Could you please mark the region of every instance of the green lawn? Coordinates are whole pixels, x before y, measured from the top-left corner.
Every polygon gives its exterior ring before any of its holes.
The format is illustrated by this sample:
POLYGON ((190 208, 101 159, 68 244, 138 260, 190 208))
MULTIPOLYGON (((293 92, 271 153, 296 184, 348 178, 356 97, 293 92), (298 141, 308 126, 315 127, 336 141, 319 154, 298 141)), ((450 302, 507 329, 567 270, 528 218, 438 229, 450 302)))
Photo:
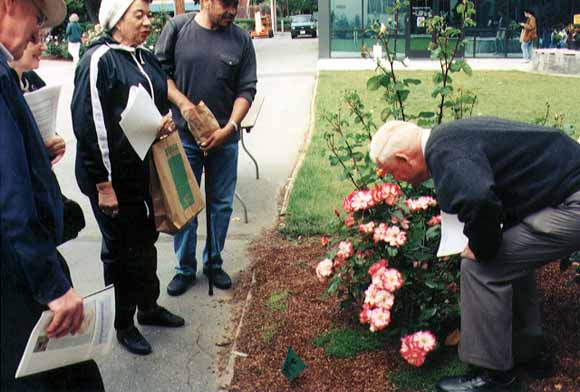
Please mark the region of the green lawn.
MULTIPOLYGON (((295 181, 286 214, 285 227, 281 230, 287 235, 311 235, 332 232, 335 219, 333 212, 335 208, 340 210, 343 197, 352 190, 352 184, 339 180, 339 171, 328 163, 329 152, 323 138, 323 132, 329 127, 322 118, 324 111, 336 111, 341 105, 341 97, 345 90, 358 90, 368 109, 372 109, 375 116, 376 123, 380 125, 379 114, 383 107, 379 93, 366 90, 366 81, 372 72, 321 72, 316 99, 315 129, 310 147, 303 165, 295 181)), ((580 78, 569 78, 540 75, 517 72, 485 72, 479 71, 468 77, 464 75, 455 76, 454 85, 473 92, 478 96, 478 102, 473 115, 489 115, 529 122, 543 115, 546 101, 550 103, 553 112, 563 113, 567 122, 575 125, 576 138, 580 137, 580 112, 578 108, 578 91, 580 91, 580 78)), ((412 89, 406 110, 415 113, 435 108, 436 102, 430 95, 432 88, 431 78, 432 72, 426 71, 399 72, 402 77, 411 77, 421 79, 424 83, 412 89)))

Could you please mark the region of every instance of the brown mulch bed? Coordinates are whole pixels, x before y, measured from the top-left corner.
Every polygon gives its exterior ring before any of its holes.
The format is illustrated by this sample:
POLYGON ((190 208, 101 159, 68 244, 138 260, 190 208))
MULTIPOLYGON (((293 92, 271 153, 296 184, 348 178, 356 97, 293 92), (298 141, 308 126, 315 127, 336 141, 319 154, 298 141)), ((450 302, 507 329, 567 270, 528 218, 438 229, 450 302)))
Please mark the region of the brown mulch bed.
MULTIPOLYGON (((246 276, 247 282, 239 286, 248 288, 251 275, 256 276, 252 291, 253 298, 247 310, 241 331, 237 341, 236 350, 249 356, 237 358, 234 376, 229 391, 394 391, 395 387, 389 381, 385 369, 396 370, 405 365, 395 345, 387 345, 385 350, 358 354, 355 358, 339 359, 326 357, 323 349, 312 345, 314 339, 332 328, 349 325, 349 317, 339 310, 338 301, 334 298, 320 299, 325 289, 316 279, 314 269, 324 252, 318 238, 306 238, 293 241, 286 240, 276 232, 270 232, 265 234, 251 246, 250 252, 254 261, 251 273, 246 276), (308 366, 301 376, 289 383, 281 373, 280 369, 289 345, 293 348, 308 366), (273 310, 268 301, 274 293, 288 293, 287 310, 273 310)), ((578 286, 564 287, 563 282, 572 275, 559 273, 557 262, 540 270, 538 277, 540 292, 544 305, 544 322, 549 344, 555 355, 556 375, 548 380, 536 381, 523 377, 523 390, 532 392, 549 391, 580 391, 580 340, 579 291, 578 286)))

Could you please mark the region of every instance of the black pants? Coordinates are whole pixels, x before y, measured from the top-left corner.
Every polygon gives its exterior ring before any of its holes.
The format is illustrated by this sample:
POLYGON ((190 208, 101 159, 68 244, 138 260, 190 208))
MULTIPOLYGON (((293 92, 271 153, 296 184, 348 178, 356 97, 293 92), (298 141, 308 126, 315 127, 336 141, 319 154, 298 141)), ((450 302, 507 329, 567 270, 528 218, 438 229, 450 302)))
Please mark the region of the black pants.
POLYGON ((150 217, 147 210, 154 211, 147 207, 145 200, 139 198, 125 199, 121 195, 117 195, 119 202, 119 213, 116 217, 112 218, 104 214, 98 206, 98 195, 90 196, 91 205, 102 235, 102 242, 101 257, 104 267, 104 279, 106 285, 115 284, 116 309, 115 324, 116 329, 126 329, 133 326, 133 320, 136 309, 147 311, 153 308, 156 304, 159 294, 159 281, 156 273, 157 263, 157 252, 154 244, 158 237, 155 227, 153 213, 150 217))
MULTIPOLYGON (((19 278, 15 270, 12 260, 1 259, 0 264, 1 275, 0 294, 1 305, 0 309, 1 317, 0 333, 1 337, 0 352, 1 361, 0 368, 1 372, 0 391, 4 392, 23 391, 40 392, 49 391, 80 392, 85 391, 90 392, 105 391, 98 367, 94 361, 88 361, 45 372, 29 376, 16 380, 14 376, 30 334, 40 315, 47 308, 34 300, 27 285, 19 278)), ((70 279, 70 274, 64 259, 58 255, 65 274, 70 279)))

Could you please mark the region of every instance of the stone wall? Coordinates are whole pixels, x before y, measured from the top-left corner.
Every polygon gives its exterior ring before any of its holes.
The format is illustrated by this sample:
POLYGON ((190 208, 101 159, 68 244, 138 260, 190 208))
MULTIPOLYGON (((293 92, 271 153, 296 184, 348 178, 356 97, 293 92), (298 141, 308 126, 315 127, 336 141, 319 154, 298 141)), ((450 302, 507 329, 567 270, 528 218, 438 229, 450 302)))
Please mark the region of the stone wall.
POLYGON ((580 76, 580 51, 577 51, 565 49, 536 49, 533 58, 532 67, 534 71, 550 74, 560 74, 580 76))

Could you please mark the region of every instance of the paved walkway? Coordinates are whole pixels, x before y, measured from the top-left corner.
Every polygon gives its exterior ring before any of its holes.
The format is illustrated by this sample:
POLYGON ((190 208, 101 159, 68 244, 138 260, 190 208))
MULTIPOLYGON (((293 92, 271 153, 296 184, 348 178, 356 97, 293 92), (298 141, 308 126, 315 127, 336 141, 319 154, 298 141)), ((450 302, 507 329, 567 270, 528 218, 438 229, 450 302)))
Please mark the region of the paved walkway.
MULTIPOLYGON (((249 261, 246 254, 247 245, 263 230, 276 222, 280 192, 286 183, 304 139, 308 124, 316 73, 317 40, 307 39, 291 40, 288 34, 274 38, 254 41, 258 59, 258 94, 265 96, 265 102, 260 116, 252 133, 245 138, 248 146, 260 164, 260 179, 256 180, 253 162, 240 150, 238 192, 246 201, 249 212, 249 224, 244 224, 241 206, 236 203, 224 254, 225 268, 236 279, 239 272, 247 268, 249 261)), ((207 280, 200 274, 197 285, 181 297, 169 297, 164 289, 174 273, 175 260, 171 236, 162 235, 158 242, 158 272, 162 290, 159 303, 186 318, 186 327, 174 330, 145 327, 140 328, 153 347, 153 353, 145 358, 129 354, 116 343, 110 356, 99 361, 107 391, 160 392, 219 391, 220 384, 228 381, 229 374, 219 376, 214 363, 220 350, 229 350, 215 345, 231 338, 224 335, 224 330, 231 325, 230 315, 233 309, 228 303, 233 291, 216 291, 213 297, 207 296, 207 280)), ((58 118, 58 130, 67 142, 67 152, 64 158, 55 168, 64 194, 80 202, 87 219, 87 227, 77 239, 62 246, 61 250, 70 265, 75 285, 82 294, 103 287, 102 269, 99 257, 101 239, 87 199, 79 192, 74 176, 75 140, 71 127, 69 106, 72 92, 73 69, 70 62, 43 61, 39 73, 49 83, 63 83, 58 118)), ((205 232, 200 230, 201 241, 205 240, 205 232)), ((205 222, 200 221, 200 228, 205 228, 205 222)))

